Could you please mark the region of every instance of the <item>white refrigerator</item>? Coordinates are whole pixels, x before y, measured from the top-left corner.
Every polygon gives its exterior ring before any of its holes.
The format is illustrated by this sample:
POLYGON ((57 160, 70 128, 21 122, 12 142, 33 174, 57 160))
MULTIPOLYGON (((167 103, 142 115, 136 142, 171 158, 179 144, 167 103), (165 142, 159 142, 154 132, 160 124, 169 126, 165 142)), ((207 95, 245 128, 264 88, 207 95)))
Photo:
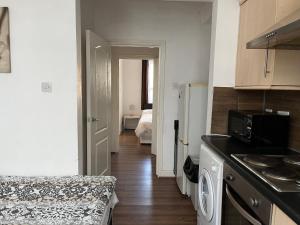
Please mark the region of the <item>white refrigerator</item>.
POLYGON ((200 152, 201 140, 201 136, 205 134, 206 130, 207 100, 208 102, 208 88, 206 83, 192 83, 180 86, 179 97, 179 106, 178 113, 179 127, 178 138, 177 161, 177 167, 176 180, 179 188, 182 194, 186 195, 190 195, 189 183, 184 173, 183 169, 184 163, 188 155, 199 157, 200 152))

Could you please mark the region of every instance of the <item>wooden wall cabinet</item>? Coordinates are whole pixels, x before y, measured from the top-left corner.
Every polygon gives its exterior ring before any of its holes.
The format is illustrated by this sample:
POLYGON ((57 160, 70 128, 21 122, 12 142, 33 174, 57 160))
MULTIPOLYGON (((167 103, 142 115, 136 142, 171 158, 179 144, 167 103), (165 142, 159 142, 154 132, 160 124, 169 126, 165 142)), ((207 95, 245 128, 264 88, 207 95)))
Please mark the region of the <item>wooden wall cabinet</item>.
POLYGON ((283 50, 279 50, 247 49, 246 46, 247 42, 253 39, 267 30, 277 22, 300 8, 300 0, 248 0, 241 4, 240 19, 237 59, 236 76, 236 89, 300 89, 300 51, 283 50))
POLYGON ((298 0, 277 0, 276 3, 276 21, 279 21, 286 17, 286 16, 291 14, 296 11, 296 10, 300 8, 300 1, 298 0))
POLYGON ((292 220, 283 212, 275 205, 273 205, 272 223, 272 225, 298 225, 292 220))

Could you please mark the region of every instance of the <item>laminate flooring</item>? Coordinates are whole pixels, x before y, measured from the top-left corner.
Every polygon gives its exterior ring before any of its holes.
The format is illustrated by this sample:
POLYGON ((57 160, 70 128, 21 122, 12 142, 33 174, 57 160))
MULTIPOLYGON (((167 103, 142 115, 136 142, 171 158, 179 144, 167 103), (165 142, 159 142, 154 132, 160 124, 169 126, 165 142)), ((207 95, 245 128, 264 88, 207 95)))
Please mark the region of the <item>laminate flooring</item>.
POLYGON ((190 200, 180 194, 179 190, 176 184, 175 178, 157 178, 155 171, 156 159, 151 153, 151 145, 140 145, 138 139, 132 131, 122 132, 120 139, 120 152, 112 154, 112 175, 118 178, 116 192, 120 201, 114 210, 113 221, 113 225, 197 225, 197 215, 190 200))

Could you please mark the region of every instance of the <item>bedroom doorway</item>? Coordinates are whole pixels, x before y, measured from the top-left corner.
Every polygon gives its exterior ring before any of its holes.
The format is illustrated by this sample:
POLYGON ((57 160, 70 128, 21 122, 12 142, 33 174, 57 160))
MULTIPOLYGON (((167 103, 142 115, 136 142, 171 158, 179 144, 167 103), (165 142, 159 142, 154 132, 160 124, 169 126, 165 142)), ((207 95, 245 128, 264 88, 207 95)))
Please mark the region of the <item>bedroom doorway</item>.
MULTIPOLYGON (((154 79, 157 68, 157 59, 120 59, 119 62, 119 126, 119 132, 120 136, 124 133, 131 133, 137 136, 139 143, 145 145, 149 145, 151 148, 152 140, 152 131, 154 86, 154 79)), ((153 148, 152 150, 152 154, 156 154, 153 148)))
MULTIPOLYGON (((150 154, 154 157, 156 162, 153 168, 153 170, 158 177, 165 175, 162 165, 163 130, 164 108, 164 77, 165 69, 166 47, 165 41, 150 41, 142 42, 130 40, 125 41, 111 41, 111 55, 112 93, 112 153, 116 152, 117 153, 124 149, 120 145, 122 137, 120 136, 121 126, 120 120, 124 124, 124 118, 120 110, 120 75, 120 60, 138 60, 143 61, 147 60, 154 64, 153 69, 154 70, 153 85, 152 114, 152 130, 151 145, 147 144, 140 144, 140 140, 136 135, 134 129, 130 138, 130 139, 134 138, 140 147, 150 149, 150 154)), ((141 114, 141 106, 142 98, 141 94, 136 93, 140 100, 140 104, 131 104, 127 105, 127 109, 131 109, 133 111, 140 108, 140 112, 139 119, 141 114)), ((126 122, 130 122, 130 118, 128 121, 126 117, 126 122)), ((132 118, 131 122, 134 122, 134 118, 132 118)), ((140 120, 136 118, 136 123, 140 120)), ((128 113, 132 115, 136 113, 128 113)))
MULTIPOLYGON (((156 155, 157 153, 157 116, 158 106, 157 102, 158 96, 159 56, 159 48, 151 47, 112 47, 112 74, 118 75, 118 108, 118 125, 118 138, 120 143, 122 136, 127 135, 136 136, 138 144, 143 145, 147 145, 147 148, 151 149, 151 154, 156 155)), ((117 151, 120 150, 119 142, 117 151)))

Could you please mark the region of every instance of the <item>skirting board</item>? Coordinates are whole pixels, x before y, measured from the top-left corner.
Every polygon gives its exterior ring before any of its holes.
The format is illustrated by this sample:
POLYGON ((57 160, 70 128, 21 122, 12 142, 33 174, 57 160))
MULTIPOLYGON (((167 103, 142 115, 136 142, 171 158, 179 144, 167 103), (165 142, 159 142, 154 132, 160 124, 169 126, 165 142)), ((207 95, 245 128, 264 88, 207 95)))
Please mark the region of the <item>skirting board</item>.
POLYGON ((175 177, 174 172, 171 170, 162 170, 164 171, 159 171, 159 174, 156 175, 159 177, 175 177))

